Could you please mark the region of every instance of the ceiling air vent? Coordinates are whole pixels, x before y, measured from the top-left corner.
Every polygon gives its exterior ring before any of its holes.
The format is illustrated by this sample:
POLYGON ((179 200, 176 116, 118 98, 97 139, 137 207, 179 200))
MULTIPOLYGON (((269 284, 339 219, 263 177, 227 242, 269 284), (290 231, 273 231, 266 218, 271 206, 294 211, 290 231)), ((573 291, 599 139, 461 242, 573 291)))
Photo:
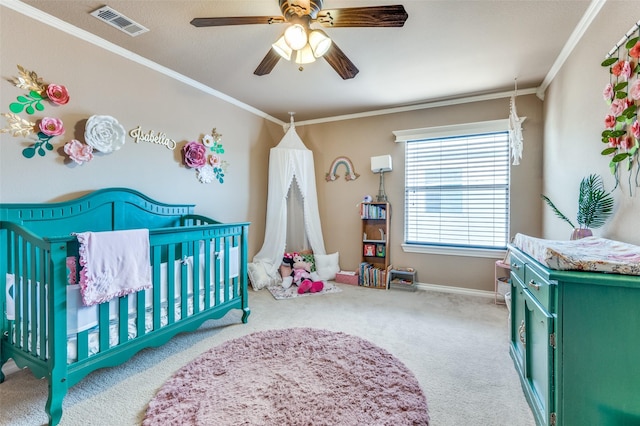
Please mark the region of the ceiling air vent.
POLYGON ((90 13, 91 15, 108 24, 132 36, 136 36, 145 32, 149 31, 149 29, 137 23, 111 8, 107 6, 104 6, 90 13))

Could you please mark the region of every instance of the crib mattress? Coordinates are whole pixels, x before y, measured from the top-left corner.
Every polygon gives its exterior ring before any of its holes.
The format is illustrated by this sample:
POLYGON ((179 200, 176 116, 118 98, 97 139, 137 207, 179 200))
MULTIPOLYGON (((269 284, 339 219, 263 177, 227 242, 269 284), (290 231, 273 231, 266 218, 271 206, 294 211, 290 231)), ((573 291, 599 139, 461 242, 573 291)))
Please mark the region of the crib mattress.
POLYGON ((582 239, 569 241, 563 240, 550 240, 537 238, 518 233, 515 237, 512 244, 552 270, 571 270, 622 274, 627 275, 640 275, 640 246, 633 245, 599 237, 587 237, 582 239))

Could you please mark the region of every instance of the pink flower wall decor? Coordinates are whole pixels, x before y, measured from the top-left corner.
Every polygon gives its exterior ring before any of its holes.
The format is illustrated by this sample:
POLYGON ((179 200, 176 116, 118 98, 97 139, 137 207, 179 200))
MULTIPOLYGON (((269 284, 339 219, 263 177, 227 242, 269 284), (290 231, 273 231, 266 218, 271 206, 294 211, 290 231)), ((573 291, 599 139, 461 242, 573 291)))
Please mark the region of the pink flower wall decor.
POLYGON ((57 105, 64 105, 68 103, 69 99, 69 95, 67 90, 65 86, 54 84, 49 84, 47 87, 46 92, 48 99, 53 103, 57 105))
POLYGON ((48 136, 59 136, 63 134, 65 130, 63 124, 63 123, 60 119, 49 117, 45 117, 40 121, 39 126, 41 132, 48 136))
POLYGON ((72 160, 77 164, 80 165, 93 159, 93 148, 77 140, 74 139, 64 145, 64 151, 69 157, 72 160))
POLYGON ((28 93, 17 97, 16 101, 9 105, 10 113, 2 113, 9 123, 8 127, 0 129, 0 133, 10 132, 16 137, 26 137, 35 132, 37 141, 23 150, 22 153, 25 158, 33 158, 37 154, 43 157, 49 151, 54 150, 50 140, 54 137, 62 135, 65 131, 61 119, 50 117, 43 117, 37 126, 33 123, 18 116, 22 112, 32 115, 45 109, 45 99, 54 105, 66 105, 69 100, 69 93, 65 86, 57 84, 45 84, 36 72, 25 69, 21 65, 17 65, 19 72, 19 76, 9 80, 17 87, 28 91, 28 93))
POLYGON ((186 167, 196 170, 196 177, 199 182, 207 184, 217 180, 220 184, 224 183, 224 178, 228 165, 227 161, 222 159, 222 156, 225 152, 221 142, 222 135, 216 132, 215 127, 211 134, 204 135, 201 141, 191 141, 186 143, 182 148, 182 152, 183 162, 186 167))
POLYGON ((625 43, 615 47, 601 64, 609 69, 610 81, 605 85, 602 94, 604 100, 610 107, 604 119, 604 129, 601 135, 601 140, 606 146, 600 153, 609 160, 610 169, 618 184, 621 165, 630 172, 630 195, 632 195, 632 188, 631 176, 635 175, 635 187, 639 186, 638 177, 639 170, 640 126, 638 122, 638 102, 640 102, 640 36, 632 36, 638 28, 636 25, 625 43))

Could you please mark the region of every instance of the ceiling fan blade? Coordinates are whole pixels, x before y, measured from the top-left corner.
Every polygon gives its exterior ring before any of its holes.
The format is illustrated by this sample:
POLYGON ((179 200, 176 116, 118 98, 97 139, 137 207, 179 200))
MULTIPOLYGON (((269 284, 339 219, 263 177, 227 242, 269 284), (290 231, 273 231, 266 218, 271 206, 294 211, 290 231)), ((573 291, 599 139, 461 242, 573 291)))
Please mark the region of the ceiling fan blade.
POLYGON ((340 48, 333 42, 327 52, 323 57, 331 66, 344 80, 353 78, 358 74, 359 70, 348 58, 340 48))
POLYGON ((282 23, 286 22, 283 16, 243 16, 241 17, 221 17, 199 18, 195 18, 190 22, 193 26, 198 27, 225 26, 232 25, 264 24, 282 23))
POLYGON ((254 72, 254 74, 260 76, 268 74, 271 72, 281 57, 272 47, 258 66, 254 72))
POLYGON ((402 27, 409 16, 402 5, 390 5, 388 6, 356 7, 352 8, 330 9, 324 9, 319 12, 317 17, 316 22, 326 27, 402 27))

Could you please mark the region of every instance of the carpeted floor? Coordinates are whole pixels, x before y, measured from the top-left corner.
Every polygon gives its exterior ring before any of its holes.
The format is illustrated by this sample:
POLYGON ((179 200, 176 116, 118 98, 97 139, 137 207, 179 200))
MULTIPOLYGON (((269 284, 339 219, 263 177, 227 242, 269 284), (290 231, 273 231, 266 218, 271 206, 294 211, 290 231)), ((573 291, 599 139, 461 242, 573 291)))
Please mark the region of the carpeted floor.
POLYGON ((149 405, 142 426, 164 426, 170 424, 231 426, 240 424, 253 425, 308 425, 317 424, 349 426, 374 425, 429 425, 426 399, 415 377, 399 360, 385 350, 359 337, 339 332, 304 327, 258 332, 232 340, 209 350, 182 368, 165 383, 149 405))
MULTIPOLYGON (((531 426, 535 424, 508 352, 508 327, 506 307, 493 305, 493 298, 483 298, 428 291, 405 292, 391 290, 387 291, 337 284, 342 292, 325 296, 275 300, 267 290, 249 291, 251 315, 247 324, 240 324, 241 312, 232 312, 220 321, 210 321, 197 331, 177 336, 162 347, 145 350, 123 365, 95 372, 70 389, 65 399, 61 425, 140 425, 148 405, 161 387, 174 373, 203 353, 230 340, 256 332, 297 327, 310 327, 342 332, 363 338, 393 354, 414 374, 427 398, 431 426, 465 426, 469 425, 498 426, 531 426)), ((27 370, 9 374, 0 388, 0 425, 15 426, 44 424, 47 419, 44 409, 47 386, 46 381, 35 379, 27 370)))

